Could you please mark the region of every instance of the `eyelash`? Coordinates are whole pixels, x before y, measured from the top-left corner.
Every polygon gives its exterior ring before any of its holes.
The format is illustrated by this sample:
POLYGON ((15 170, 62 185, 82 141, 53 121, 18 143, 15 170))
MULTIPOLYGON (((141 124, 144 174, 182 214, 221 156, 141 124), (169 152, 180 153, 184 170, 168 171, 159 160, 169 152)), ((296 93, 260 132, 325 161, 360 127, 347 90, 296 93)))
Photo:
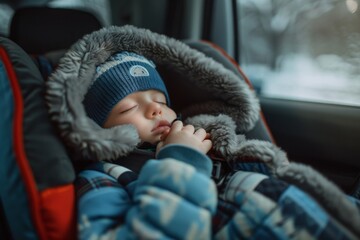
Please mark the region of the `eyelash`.
POLYGON ((131 110, 137 106, 137 105, 134 106, 129 108, 125 110, 120 112, 120 114, 126 113, 127 112, 131 110))
MULTIPOLYGON (((129 108, 125 110, 120 112, 120 114, 122 114, 127 112, 131 110, 136 107, 138 106, 136 105, 134 106, 129 108)), ((167 105, 166 102, 160 101, 153 101, 162 105, 167 105)))
POLYGON ((157 103, 164 105, 166 105, 166 102, 158 101, 154 101, 157 103))

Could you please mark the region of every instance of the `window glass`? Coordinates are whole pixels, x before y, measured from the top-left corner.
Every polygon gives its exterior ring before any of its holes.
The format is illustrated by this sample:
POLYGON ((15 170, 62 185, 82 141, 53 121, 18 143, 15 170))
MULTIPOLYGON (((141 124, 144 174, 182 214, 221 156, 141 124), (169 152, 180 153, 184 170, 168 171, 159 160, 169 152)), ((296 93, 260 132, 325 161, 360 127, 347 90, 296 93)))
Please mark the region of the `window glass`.
POLYGON ((242 67, 252 81, 255 87, 263 96, 314 101, 360 106, 360 11, 359 0, 237 0, 240 49, 239 56, 242 67))
POLYGON ((12 15, 13 17, 14 11, 9 5, 4 3, 0 3, 0 36, 8 36, 9 32, 9 28, 12 15))

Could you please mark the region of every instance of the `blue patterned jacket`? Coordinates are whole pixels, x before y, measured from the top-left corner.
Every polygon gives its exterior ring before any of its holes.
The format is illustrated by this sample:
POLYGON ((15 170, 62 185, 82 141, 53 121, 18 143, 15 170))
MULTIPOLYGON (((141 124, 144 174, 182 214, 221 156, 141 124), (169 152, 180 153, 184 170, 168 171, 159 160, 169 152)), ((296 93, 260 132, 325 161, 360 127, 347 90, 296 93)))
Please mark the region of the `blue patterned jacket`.
MULTIPOLYGON (((212 165, 211 160, 206 156, 190 148, 179 145, 170 145, 161 150, 156 159, 151 159, 145 162, 138 174, 118 164, 101 162, 95 163, 80 172, 77 182, 79 235, 80 239, 260 239, 359 239, 342 224, 317 201, 314 197, 297 187, 286 182, 260 173, 238 170, 227 176, 218 187, 218 191, 210 177, 212 165)), ((353 199, 348 201, 359 209, 359 202, 353 199)), ((150 155, 146 150, 143 155, 150 155)), ((125 159, 131 161, 137 159, 125 159)))
POLYGON ((216 208, 217 201, 215 184, 210 180, 211 162, 208 157, 188 147, 176 145, 169 145, 158 153, 158 160, 150 160, 145 163, 138 175, 126 168, 110 163, 96 163, 80 173, 77 183, 79 201, 78 203, 80 239, 90 239, 108 236, 116 236, 114 239, 209 239, 211 234, 211 220, 216 208))

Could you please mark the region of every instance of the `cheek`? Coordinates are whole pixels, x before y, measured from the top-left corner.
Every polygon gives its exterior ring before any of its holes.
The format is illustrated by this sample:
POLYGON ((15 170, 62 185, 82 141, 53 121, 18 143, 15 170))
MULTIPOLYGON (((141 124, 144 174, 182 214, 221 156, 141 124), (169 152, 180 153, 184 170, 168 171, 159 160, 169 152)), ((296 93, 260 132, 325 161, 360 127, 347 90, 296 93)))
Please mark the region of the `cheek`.
POLYGON ((149 122, 139 121, 133 121, 132 123, 135 127, 136 128, 140 138, 143 141, 149 141, 149 139, 148 139, 151 134, 151 132, 153 125, 147 123, 149 122))
POLYGON ((133 121, 129 122, 131 124, 135 126, 138 131, 142 131, 144 128, 144 124, 140 123, 142 122, 138 120, 140 119, 134 119, 133 121))
POLYGON ((130 124, 134 125, 137 130, 138 130, 139 134, 146 131, 149 126, 148 127, 148 122, 144 120, 144 118, 140 115, 135 114, 133 115, 127 119, 121 124, 130 124))
POLYGON ((171 121, 177 117, 177 115, 172 109, 168 108, 166 111, 166 114, 169 119, 167 120, 171 120, 171 121))
POLYGON ((133 124, 133 120, 137 118, 133 118, 126 116, 121 116, 117 115, 119 116, 112 117, 109 119, 107 121, 104 126, 105 127, 107 128, 116 126, 126 124, 133 124))

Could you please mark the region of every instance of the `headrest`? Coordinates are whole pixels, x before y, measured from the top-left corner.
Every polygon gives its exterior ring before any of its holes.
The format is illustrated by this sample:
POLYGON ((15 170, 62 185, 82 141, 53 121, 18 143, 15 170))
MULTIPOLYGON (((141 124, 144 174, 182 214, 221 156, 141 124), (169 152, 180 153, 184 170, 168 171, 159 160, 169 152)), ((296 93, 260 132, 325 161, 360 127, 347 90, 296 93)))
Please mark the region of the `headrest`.
POLYGON ((17 43, 19 45, 29 54, 43 54, 54 50, 67 49, 75 42, 84 35, 102 27, 102 25, 98 19, 92 14, 83 10, 59 8, 37 7, 30 7, 28 8, 21 8, 16 11, 12 19, 10 29, 10 39, 17 43))

